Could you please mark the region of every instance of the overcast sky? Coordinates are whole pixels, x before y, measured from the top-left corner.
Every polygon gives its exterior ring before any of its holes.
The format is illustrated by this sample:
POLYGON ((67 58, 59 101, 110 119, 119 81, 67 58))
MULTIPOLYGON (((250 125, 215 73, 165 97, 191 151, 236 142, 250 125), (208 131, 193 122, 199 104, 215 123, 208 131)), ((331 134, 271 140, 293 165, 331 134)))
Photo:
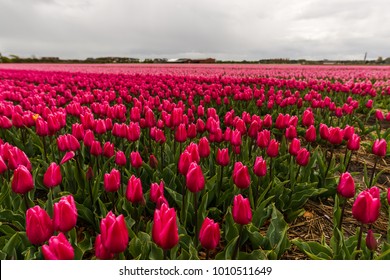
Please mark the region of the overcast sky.
POLYGON ((122 56, 143 58, 213 57, 223 60, 256 60, 265 58, 346 59, 362 59, 367 50, 369 59, 375 59, 379 56, 390 57, 390 0, 298 0, 173 0, 0 0, 0 52, 4 55, 15 54, 24 57, 58 56, 62 58, 81 58, 104 56, 122 56))

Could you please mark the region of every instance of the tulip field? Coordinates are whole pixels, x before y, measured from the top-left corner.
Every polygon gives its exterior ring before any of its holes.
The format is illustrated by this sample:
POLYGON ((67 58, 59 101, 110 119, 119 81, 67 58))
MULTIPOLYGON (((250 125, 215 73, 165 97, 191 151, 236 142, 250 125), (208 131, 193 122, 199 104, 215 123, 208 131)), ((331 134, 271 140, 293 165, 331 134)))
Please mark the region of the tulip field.
POLYGON ((94 260, 99 259, 130 260, 135 259, 176 260, 271 259, 348 259, 353 260, 390 259, 390 67, 358 66, 248 65, 191 65, 159 64, 118 65, 0 64, 0 259, 94 260))

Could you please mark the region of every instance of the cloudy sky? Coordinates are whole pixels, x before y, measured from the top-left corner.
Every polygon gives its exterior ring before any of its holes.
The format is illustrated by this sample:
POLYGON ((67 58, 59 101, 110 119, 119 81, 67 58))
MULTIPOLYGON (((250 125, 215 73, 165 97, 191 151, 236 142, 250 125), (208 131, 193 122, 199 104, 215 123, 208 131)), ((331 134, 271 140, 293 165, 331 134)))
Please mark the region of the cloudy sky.
POLYGON ((81 58, 104 56, 122 56, 143 58, 213 57, 223 60, 256 60, 265 58, 346 59, 362 59, 367 50, 369 59, 375 59, 379 56, 390 57, 390 0, 302 0, 298 1, 286 0, 103 0, 0 0, 0 52, 4 55, 15 54, 24 57, 58 56, 62 58, 81 58))

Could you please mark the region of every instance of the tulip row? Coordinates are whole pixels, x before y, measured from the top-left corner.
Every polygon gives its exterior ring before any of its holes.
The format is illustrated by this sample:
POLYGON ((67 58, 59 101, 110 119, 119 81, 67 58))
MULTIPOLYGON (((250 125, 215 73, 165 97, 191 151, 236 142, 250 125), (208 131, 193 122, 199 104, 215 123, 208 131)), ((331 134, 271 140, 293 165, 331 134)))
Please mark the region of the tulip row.
POLYGON ((389 258, 390 227, 385 241, 377 248, 372 226, 390 207, 390 191, 377 183, 384 171, 377 172, 382 161, 387 159, 390 133, 386 128, 390 113, 385 110, 390 94, 389 76, 373 71, 374 84, 363 75, 351 82, 348 75, 321 76, 326 69, 311 70, 309 79, 293 78, 275 73, 270 77, 264 77, 268 70, 252 75, 255 69, 240 69, 245 75, 230 72, 225 76, 215 76, 217 68, 204 68, 206 75, 195 75, 192 68, 175 68, 176 73, 150 74, 163 69, 157 68, 141 74, 93 74, 6 70, 0 71, 0 179, 1 186, 0 207, 1 233, 0 245, 2 258, 47 259, 163 259, 195 259, 199 258, 232 259, 281 259, 292 245, 314 258, 374 258, 389 258), (334 235, 330 245, 288 239, 287 226, 302 215, 307 200, 323 198, 334 205, 334 235), (354 172, 349 173, 354 153, 360 150, 361 138, 373 144, 371 152, 375 160, 369 177, 367 172, 352 207, 352 215, 361 225, 355 236, 344 239, 343 218, 348 200, 356 196, 354 172), (361 241, 364 232, 367 236, 365 243, 361 241), (337 152, 346 149, 343 156, 337 152))

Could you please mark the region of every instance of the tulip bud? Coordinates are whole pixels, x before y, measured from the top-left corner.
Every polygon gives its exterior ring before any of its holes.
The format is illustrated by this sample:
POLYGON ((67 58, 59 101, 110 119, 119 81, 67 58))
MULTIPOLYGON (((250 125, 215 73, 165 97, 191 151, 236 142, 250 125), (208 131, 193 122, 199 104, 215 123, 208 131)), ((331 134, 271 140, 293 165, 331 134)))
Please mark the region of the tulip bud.
POLYGON ((192 161, 195 161, 197 163, 201 162, 200 161, 199 149, 197 144, 195 143, 190 143, 189 147, 188 145, 186 149, 191 155, 192 161))
POLYGON ((266 114, 264 117, 263 122, 264 127, 270 128, 272 125, 272 116, 270 114, 266 114))
POLYGON ((164 196, 164 182, 162 181, 161 180, 160 184, 154 183, 151 184, 150 193, 150 200, 155 203, 157 203, 157 200, 162 196, 164 196))
POLYGON ((231 139, 230 141, 233 146, 240 146, 242 144, 241 135, 240 131, 238 130, 233 130, 232 132, 231 139))
POLYGON ((378 155, 376 156, 382 157, 386 156, 387 150, 387 143, 385 139, 376 139, 374 142, 372 149, 373 154, 378 155))
POLYGON ((187 138, 191 139, 195 138, 197 134, 196 125, 192 123, 191 122, 188 126, 187 131, 187 138))
POLYGON ((337 187, 337 191, 341 196, 346 198, 350 198, 354 197, 355 193, 355 184, 353 178, 349 172, 344 172, 346 173, 341 174, 338 186, 337 187))
POLYGON ((303 114, 302 119, 302 124, 307 127, 308 127, 312 125, 314 125, 314 116, 311 110, 307 109, 306 109, 303 114))
POLYGON ((63 233, 61 232, 56 236, 52 236, 49 240, 49 245, 43 245, 42 247, 42 251, 43 255, 46 260, 73 260, 74 258, 74 250, 72 246, 63 233))
POLYGON ((72 195, 67 196, 61 197, 60 201, 54 204, 53 211, 53 224, 56 231, 66 232, 70 230, 76 226, 77 220, 77 215, 78 217, 76 205, 74 199, 72 195))
POLYGON ((199 240, 201 244, 204 248, 208 250, 212 250, 216 248, 218 246, 220 239, 220 231, 219 224, 214 222, 213 220, 206 217, 200 229, 199 236, 199 240))
POLYGON ((141 117, 140 111, 138 107, 132 107, 130 110, 130 120, 133 122, 139 122, 141 117))
POLYGON ((303 148, 299 150, 296 157, 297 164, 301 166, 305 166, 309 163, 310 157, 310 152, 305 148, 303 148))
POLYGON ((243 198, 241 194, 234 196, 232 211, 233 218, 235 222, 242 225, 246 225, 252 221, 252 210, 251 210, 249 201, 247 198, 243 198))
POLYGON ((130 124, 129 125, 124 127, 124 136, 128 141, 133 142, 137 141, 140 137, 141 129, 139 124, 137 123, 130 122, 130 124))
POLYGON ((36 122, 36 132, 38 136, 44 137, 49 135, 49 131, 47 122, 41 118, 38 118, 36 122))
POLYGON ((196 162, 192 162, 189 166, 188 171, 186 175, 186 185, 189 191, 193 192, 194 193, 198 192, 204 189, 205 185, 205 181, 203 173, 201 168, 196 162))
POLYGON ((99 134, 103 134, 106 133, 107 130, 106 125, 104 120, 100 119, 98 120, 96 120, 95 132, 99 134))
POLYGON ((279 150, 279 142, 274 139, 272 139, 269 144, 268 148, 267 148, 266 152, 269 157, 274 157, 278 156, 279 150))
POLYGON ((145 200, 143 196, 143 192, 142 187, 141 180, 133 175, 132 175, 128 181, 128 183, 126 193, 126 199, 134 204, 140 203, 143 204, 145 203, 145 200))
POLYGON ((48 213, 38 205, 28 209, 26 213, 26 234, 30 242, 35 245, 39 245, 43 243, 48 240, 52 235, 54 231, 53 227, 53 223, 48 214, 48 213))
POLYGON ((315 142, 316 140, 316 130, 314 126, 312 125, 306 130, 305 137, 306 141, 309 142, 315 142))
POLYGON ((94 176, 92 167, 89 166, 86 173, 86 178, 88 181, 92 179, 93 177, 94 176))
POLYGON ((280 112, 275 122, 275 127, 280 130, 284 129, 285 128, 286 128, 285 116, 282 114, 280 112))
POLYGON ((152 154, 149 157, 149 163, 150 167, 154 169, 157 168, 158 164, 158 161, 156 157, 152 154))
POLYGON ((154 242, 160 247, 165 250, 168 250, 172 248, 179 242, 179 238, 177 222, 176 212, 174 208, 169 208, 166 204, 162 204, 160 208, 155 210, 154 215, 152 230, 152 237, 154 242))
POLYGON ((103 147, 103 156, 109 158, 110 158, 115 155, 114 146, 114 144, 109 142, 106 142, 103 147))
POLYGON ((156 122, 155 116, 153 111, 149 108, 147 108, 145 114, 145 123, 146 127, 152 128, 151 127, 155 126, 156 122))
POLYGON ((108 251, 103 245, 101 239, 101 234, 100 234, 96 237, 95 244, 95 254, 98 259, 103 260, 109 260, 113 258, 114 256, 114 254, 108 251))
POLYGON ((387 201, 390 206, 390 188, 388 188, 387 191, 387 201))
POLYGON ((293 156, 297 156, 299 149, 300 151, 301 145, 300 140, 296 138, 294 138, 291 142, 289 148, 289 153, 293 156))
POLYGON ((190 153, 189 152, 185 150, 180 156, 179 158, 178 165, 178 169, 179 173, 185 176, 186 176, 189 167, 192 161, 192 157, 190 153))
POLYGON ((351 138, 354 133, 354 127, 352 126, 347 125, 344 129, 343 131, 344 133, 344 140, 348 140, 347 141, 351 138))
POLYGON ((344 134, 343 135, 343 131, 338 127, 333 127, 329 128, 329 139, 328 139, 331 144, 336 145, 340 145, 342 143, 344 134))
POLYGON ((91 147, 92 144, 95 139, 93 131, 89 130, 87 130, 84 135, 83 141, 84 141, 85 146, 90 147, 91 147))
POLYGON ((256 139, 258 132, 260 128, 260 127, 259 123, 255 120, 253 121, 252 121, 248 130, 248 134, 250 138, 256 139))
POLYGON ((101 234, 101 241, 106 250, 114 254, 120 253, 124 251, 127 247, 129 241, 129 237, 127 227, 124 218, 122 214, 117 217, 110 211, 105 218, 101 220, 100 226, 101 234))
POLYGON ((61 173, 60 166, 54 162, 52 163, 51 163, 44 175, 43 177, 43 181, 44 185, 48 188, 53 188, 61 184, 62 180, 62 177, 61 173))
POLYGON ((375 115, 377 120, 382 121, 383 121, 385 117, 384 116, 383 112, 380 110, 376 110, 375 115))
POLYGON ((219 149, 217 150, 216 159, 217 164, 221 166, 226 166, 228 165, 230 160, 229 156, 229 152, 227 148, 223 149, 219 149))
POLYGON ((71 152, 67 152, 62 159, 60 163, 60 165, 62 165, 69 161, 70 160, 74 158, 75 154, 73 151, 69 151, 71 152))
POLYGON ((256 176, 260 177, 265 176, 267 172, 267 168, 266 161, 260 156, 261 157, 256 157, 255 163, 253 169, 254 172, 256 176))
POLYGON ((347 147, 349 150, 354 151, 359 150, 360 146, 360 137, 356 134, 352 134, 352 135, 349 139, 347 143, 347 147))
POLYGON ((116 169, 112 169, 110 173, 108 173, 104 174, 104 187, 107 192, 113 192, 118 191, 119 187, 120 189, 121 176, 120 172, 116 169))
POLYGON ((119 151, 116 152, 115 163, 120 166, 125 166, 127 162, 126 156, 125 156, 124 152, 119 150, 119 151))
POLYGON ((0 154, 0 174, 2 174, 6 171, 7 171, 8 168, 2 156, 0 154))
POLYGON ((32 175, 28 169, 24 166, 23 165, 19 165, 14 172, 14 173, 11 184, 12 190, 13 192, 21 194, 25 194, 34 188, 34 183, 32 175))
POLYGON ((101 143, 98 141, 92 141, 90 149, 90 153, 95 156, 97 156, 101 155, 103 150, 102 151, 101 143))
POLYGON ((373 223, 378 219, 379 215, 380 208, 379 189, 376 187, 372 187, 372 188, 362 191, 357 197, 352 207, 352 213, 355 219, 364 224, 369 224, 373 223))
POLYGON ((141 167, 142 165, 142 159, 138 151, 133 151, 132 153, 131 151, 130 158, 130 162, 133 167, 137 169, 141 167))
POLYGON ((206 137, 202 137, 199 141, 198 148, 199 152, 199 156, 202 158, 205 158, 209 156, 210 152, 210 147, 209 142, 206 137))
POLYGON ((169 203, 168 202, 164 196, 160 196, 157 200, 156 205, 156 209, 161 209, 161 207, 164 203, 167 207, 169 207, 169 203))
POLYGON ((237 162, 234 164, 233 175, 233 181, 236 186, 241 189, 244 189, 249 187, 250 185, 250 177, 249 172, 247 166, 245 166, 241 163, 243 162, 237 162))
POLYGON ((377 247, 377 241, 374 236, 373 231, 370 229, 369 228, 366 238, 366 244, 367 248, 371 251, 376 251, 377 247))
POLYGON ((322 123, 320 125, 320 135, 322 139, 327 140, 329 139, 329 129, 327 125, 322 123))
POLYGON ((297 137, 297 131, 295 126, 290 125, 286 130, 285 135, 287 139, 291 140, 297 137))
POLYGON ((184 143, 187 139, 187 134, 186 127, 184 123, 182 123, 176 128, 175 133, 175 140, 180 143, 184 143))
POLYGON ((261 148, 265 148, 268 147, 270 140, 270 131, 268 130, 262 130, 264 131, 260 131, 257 136, 257 146, 261 148))
POLYGON ((365 103, 366 108, 371 109, 373 106, 373 101, 374 100, 370 99, 366 102, 366 105, 365 103))

